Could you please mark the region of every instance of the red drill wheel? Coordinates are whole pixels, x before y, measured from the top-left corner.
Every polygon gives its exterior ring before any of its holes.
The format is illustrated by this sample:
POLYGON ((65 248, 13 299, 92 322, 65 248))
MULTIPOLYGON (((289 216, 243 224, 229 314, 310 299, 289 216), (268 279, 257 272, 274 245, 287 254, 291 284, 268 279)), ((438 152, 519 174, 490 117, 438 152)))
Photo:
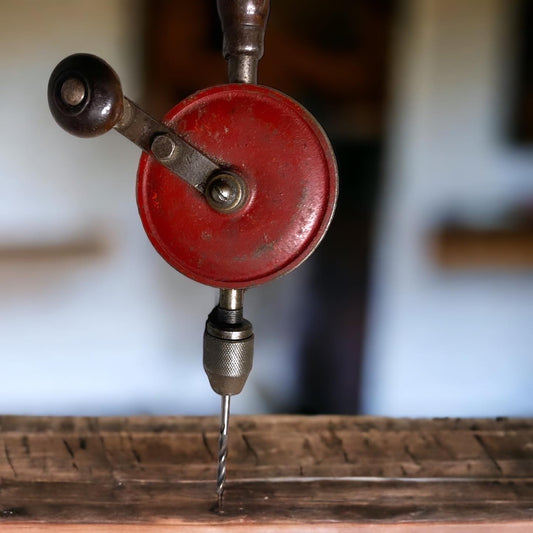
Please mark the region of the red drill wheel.
POLYGON ((312 253, 328 228, 336 204, 338 178, 334 154, 325 133, 310 114, 292 99, 269 88, 252 85, 226 85, 199 91, 180 103, 167 114, 164 121, 188 142, 223 167, 238 174, 245 180, 249 198, 241 209, 233 213, 220 213, 211 208, 202 194, 159 164, 153 157, 143 152, 139 166, 137 184, 137 200, 142 223, 151 242, 165 260, 183 274, 199 282, 219 288, 244 288, 262 284, 294 269, 312 253))

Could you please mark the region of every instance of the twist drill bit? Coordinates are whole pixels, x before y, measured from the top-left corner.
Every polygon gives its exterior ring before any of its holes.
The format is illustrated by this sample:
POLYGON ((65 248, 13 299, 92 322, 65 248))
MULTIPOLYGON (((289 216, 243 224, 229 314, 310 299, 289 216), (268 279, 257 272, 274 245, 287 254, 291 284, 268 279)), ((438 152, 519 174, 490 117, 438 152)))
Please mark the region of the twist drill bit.
POLYGON ((230 395, 223 395, 221 398, 221 423, 219 441, 218 468, 217 473, 217 486, 218 506, 219 510, 222 510, 222 505, 226 472, 226 462, 228 450, 228 433, 229 423, 230 401, 230 395))

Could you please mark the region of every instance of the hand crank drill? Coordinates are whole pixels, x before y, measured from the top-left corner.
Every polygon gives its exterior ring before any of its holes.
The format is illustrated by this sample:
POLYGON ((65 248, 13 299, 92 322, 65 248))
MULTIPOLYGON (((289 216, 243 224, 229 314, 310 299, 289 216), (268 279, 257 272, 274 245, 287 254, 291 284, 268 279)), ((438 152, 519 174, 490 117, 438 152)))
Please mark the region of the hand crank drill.
POLYGON ((123 95, 119 77, 108 64, 93 55, 75 54, 61 61, 51 74, 48 89, 48 102, 55 121, 69 133, 83 137, 99 136, 113 128, 142 149, 137 178, 137 202, 144 229, 155 248, 170 265, 191 279, 220 289, 219 302, 208 316, 204 333, 203 364, 213 390, 222 396, 217 491, 220 508, 225 480, 230 397, 240 393, 252 368, 254 336, 251 323, 243 317, 243 294, 245 289, 270 281, 294 269, 312 253, 326 232, 334 212, 337 195, 337 172, 335 158, 326 135, 311 115, 292 99, 273 89, 257 85, 257 65, 263 54, 263 43, 270 0, 217 0, 224 34, 223 53, 228 62, 229 84, 199 91, 178 104, 159 122, 123 95))

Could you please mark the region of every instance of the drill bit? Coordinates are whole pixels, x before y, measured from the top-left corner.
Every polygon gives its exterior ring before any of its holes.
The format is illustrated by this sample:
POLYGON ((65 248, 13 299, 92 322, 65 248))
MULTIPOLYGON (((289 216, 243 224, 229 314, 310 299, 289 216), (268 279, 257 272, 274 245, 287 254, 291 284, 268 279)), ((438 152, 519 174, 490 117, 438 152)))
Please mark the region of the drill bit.
POLYGON ((228 431, 229 423, 230 401, 230 394, 221 395, 221 421, 219 443, 218 465, 217 476, 217 485, 218 507, 219 511, 222 511, 223 496, 226 474, 226 462, 228 451, 228 431))
POLYGON ((204 367, 213 390, 221 396, 221 418, 217 478, 217 488, 218 508, 220 513, 223 498, 228 448, 228 438, 230 403, 230 396, 241 392, 252 367, 254 338, 252 324, 243 317, 243 291, 236 289, 220 289, 219 303, 208 316, 204 333, 204 355, 203 359, 204 367))

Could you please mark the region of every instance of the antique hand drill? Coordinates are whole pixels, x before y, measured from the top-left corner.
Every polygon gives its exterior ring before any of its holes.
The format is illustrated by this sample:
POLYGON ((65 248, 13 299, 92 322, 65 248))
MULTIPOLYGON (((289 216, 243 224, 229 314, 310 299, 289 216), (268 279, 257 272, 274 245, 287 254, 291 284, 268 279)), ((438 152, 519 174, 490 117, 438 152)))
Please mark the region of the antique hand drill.
POLYGON ((292 99, 270 88, 257 85, 257 66, 262 54, 270 0, 217 0, 224 35, 223 52, 228 62, 229 84, 201 90, 176 105, 160 123, 123 95, 119 78, 108 64, 93 55, 76 53, 60 62, 51 75, 48 87, 48 102, 55 121, 68 132, 81 137, 98 136, 113 128, 143 149, 137 176, 137 203, 143 226, 153 246, 170 265, 191 279, 220 289, 219 302, 209 315, 205 326, 203 364, 213 390, 222 396, 217 493, 220 506, 225 482, 230 396, 240 393, 252 368, 254 338, 251 323, 243 317, 243 294, 245 289, 267 282, 294 269, 312 253, 326 232, 334 212, 338 183, 335 158, 326 135, 311 115, 292 99))

